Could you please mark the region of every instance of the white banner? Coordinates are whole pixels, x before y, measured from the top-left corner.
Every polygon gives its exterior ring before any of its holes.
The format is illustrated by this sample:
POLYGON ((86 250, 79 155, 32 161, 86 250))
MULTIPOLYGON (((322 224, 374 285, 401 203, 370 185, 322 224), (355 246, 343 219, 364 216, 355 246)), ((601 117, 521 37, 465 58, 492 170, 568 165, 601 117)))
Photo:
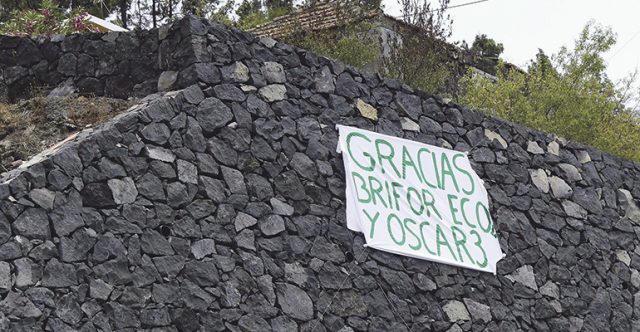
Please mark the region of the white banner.
POLYGON ((343 156, 346 175, 347 225, 349 229, 363 233, 368 246, 381 250, 402 255, 489 272, 496 273, 496 264, 503 256, 489 210, 487 194, 482 181, 471 167, 466 153, 442 148, 350 127, 338 125, 339 135, 338 150, 343 156))

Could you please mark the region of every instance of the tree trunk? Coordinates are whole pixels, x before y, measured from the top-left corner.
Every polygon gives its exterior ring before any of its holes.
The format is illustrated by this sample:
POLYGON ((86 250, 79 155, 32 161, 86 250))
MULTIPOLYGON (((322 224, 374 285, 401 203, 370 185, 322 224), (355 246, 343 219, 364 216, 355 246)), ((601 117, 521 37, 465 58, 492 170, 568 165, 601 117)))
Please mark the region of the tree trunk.
POLYGON ((156 0, 153 0, 152 3, 152 10, 153 26, 154 30, 157 26, 156 13, 156 0))
POLYGON ((120 5, 120 16, 123 27, 124 28, 126 29, 127 27, 127 8, 128 10, 127 0, 121 0, 120 5))

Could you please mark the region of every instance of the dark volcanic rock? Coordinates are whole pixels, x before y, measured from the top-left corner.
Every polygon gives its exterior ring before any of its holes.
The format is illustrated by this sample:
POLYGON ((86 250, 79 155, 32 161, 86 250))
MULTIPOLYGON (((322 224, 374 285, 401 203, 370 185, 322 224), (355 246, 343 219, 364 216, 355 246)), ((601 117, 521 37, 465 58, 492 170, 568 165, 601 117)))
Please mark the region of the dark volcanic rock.
POLYGON ((282 283, 284 284, 278 284, 276 288, 277 300, 279 305, 284 313, 295 319, 306 321, 311 320, 313 317, 314 307, 310 297, 301 289, 293 285, 282 283))
MULTIPOLYGON (((192 16, 155 30, 28 38, 0 36, 0 99, 12 103, 43 87, 121 98, 144 97, 136 106, 101 125, 84 131, 0 177, 0 331, 138 331, 419 331, 636 331, 640 325, 640 209, 640 166, 580 144, 497 119, 413 89, 397 81, 373 75, 275 40, 255 36, 192 16), (495 275, 411 258, 364 247, 366 235, 347 229, 345 181, 344 156, 336 151, 339 136, 335 124, 347 125, 468 153, 472 166, 487 188, 495 234, 505 255, 495 275)), ((403 223, 408 245, 418 242, 465 257, 464 249, 482 247, 474 234, 481 209, 461 191, 451 203, 437 207, 444 221, 429 211, 403 223), (450 228, 443 227, 445 239, 422 231, 421 222, 445 224, 452 210, 467 238, 450 238, 450 228)), ((415 161, 396 151, 397 164, 413 173, 412 166, 435 174, 436 186, 465 180, 456 161, 434 165, 427 153, 415 161)), ((382 199, 393 197, 383 189, 376 193, 367 182, 358 188, 382 199)), ((375 231, 387 231, 387 215, 396 208, 383 210, 375 231)), ((414 188, 425 191, 418 203, 429 204, 428 186, 418 181, 414 188)), ((387 161, 378 157, 374 141, 369 152, 377 166, 387 161)))

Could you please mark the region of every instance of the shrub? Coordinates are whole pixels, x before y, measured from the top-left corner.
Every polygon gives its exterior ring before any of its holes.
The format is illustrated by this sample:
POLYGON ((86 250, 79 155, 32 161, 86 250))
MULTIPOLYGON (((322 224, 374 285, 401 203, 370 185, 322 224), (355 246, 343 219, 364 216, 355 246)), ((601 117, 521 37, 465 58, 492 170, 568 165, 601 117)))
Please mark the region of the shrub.
POLYGON ((483 77, 469 73, 461 82, 463 93, 459 101, 463 104, 502 118, 594 146, 601 150, 636 161, 640 161, 640 123, 637 115, 625 105, 629 103, 630 95, 627 90, 632 84, 631 80, 622 85, 613 83, 605 73, 606 65, 602 55, 615 44, 615 36, 610 29, 590 23, 583 29, 573 49, 563 48, 550 59, 541 50, 526 72, 505 68, 504 64, 499 65, 497 78, 495 82, 483 77))
POLYGON ((59 34, 66 34, 80 32, 97 31, 90 25, 86 24, 87 14, 81 9, 75 9, 67 14, 51 0, 43 0, 40 9, 36 10, 29 9, 25 10, 14 11, 6 22, 0 25, 0 34, 14 35, 19 36, 29 36, 59 34))

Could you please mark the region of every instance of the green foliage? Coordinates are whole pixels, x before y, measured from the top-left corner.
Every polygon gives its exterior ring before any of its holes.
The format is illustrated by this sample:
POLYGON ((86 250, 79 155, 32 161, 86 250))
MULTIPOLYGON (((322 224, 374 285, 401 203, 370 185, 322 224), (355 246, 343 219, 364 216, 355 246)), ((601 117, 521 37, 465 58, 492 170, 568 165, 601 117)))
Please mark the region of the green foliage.
POLYGON ((415 88, 431 93, 441 93, 446 91, 447 85, 451 79, 455 64, 448 54, 448 45, 440 40, 413 33, 403 33, 401 42, 395 44, 391 43, 391 52, 388 57, 384 57, 381 69, 383 75, 399 80, 415 88))
POLYGON ((360 68, 372 65, 378 61, 380 56, 380 52, 377 41, 372 39, 373 37, 368 34, 371 29, 371 25, 366 23, 358 23, 342 29, 337 29, 329 31, 325 30, 316 32, 312 31, 295 35, 288 41, 298 46, 308 49, 319 54, 335 59, 349 65, 360 68))
POLYGON ((398 24, 394 32, 396 36, 389 36, 388 41, 390 48, 390 53, 383 58, 382 74, 396 79, 418 89, 433 93, 443 93, 451 90, 449 84, 452 80, 457 64, 450 55, 451 47, 445 40, 451 36, 452 19, 446 14, 446 10, 451 0, 426 1, 420 0, 398 0, 402 9, 403 19, 408 25, 398 24))
POLYGON ((289 13, 293 10, 293 3, 289 0, 268 0, 263 3, 261 0, 244 0, 235 12, 236 18, 237 16, 236 25, 242 29, 249 29, 261 24, 266 23, 277 17, 285 15, 289 13))
POLYGON ((525 72, 506 68, 504 64, 499 65, 498 76, 495 82, 470 72, 461 82, 465 94, 460 99, 461 103, 507 120, 519 123, 591 145, 599 149, 636 161, 640 161, 640 124, 638 119, 625 105, 629 100, 628 88, 631 82, 623 86, 614 84, 605 75, 606 65, 602 55, 615 44, 615 36, 611 30, 590 22, 585 27, 577 40, 573 49, 563 48, 550 59, 541 50, 525 72))
POLYGON ((504 47, 502 43, 497 43, 494 39, 490 38, 485 34, 477 34, 475 38, 470 50, 473 53, 486 57, 493 57, 497 58, 504 52, 504 47))
MULTIPOLYGON (((89 13, 100 17, 104 17, 108 16, 121 0, 56 0, 55 2, 59 8, 82 9, 89 13)), ((41 7, 43 1, 37 0, 0 0, 0 22, 9 18, 11 13, 15 11, 30 10, 28 9, 35 10, 41 7)))
POLYGON ((85 13, 81 8, 77 8, 69 13, 65 13, 53 0, 44 0, 38 10, 29 9, 14 11, 8 21, 0 25, 0 33, 3 34, 25 36, 29 36, 59 34, 93 31, 92 27, 86 24, 85 13))

